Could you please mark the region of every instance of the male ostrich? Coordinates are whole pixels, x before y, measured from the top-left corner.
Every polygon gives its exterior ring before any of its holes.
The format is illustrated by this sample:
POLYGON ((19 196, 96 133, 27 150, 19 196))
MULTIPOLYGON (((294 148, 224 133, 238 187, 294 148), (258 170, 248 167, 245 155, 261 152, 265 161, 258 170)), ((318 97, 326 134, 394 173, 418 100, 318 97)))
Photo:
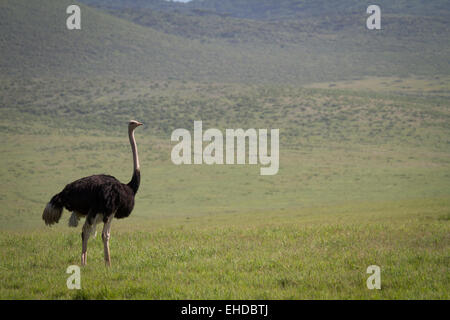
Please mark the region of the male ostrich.
POLYGON ((128 217, 132 211, 134 206, 134 197, 138 190, 140 182, 140 171, 138 154, 134 134, 134 129, 143 124, 134 120, 130 120, 128 127, 129 138, 133 155, 134 171, 131 181, 127 184, 122 183, 112 176, 106 175, 94 175, 77 180, 69 184, 59 193, 54 195, 44 210, 43 215, 43 219, 47 225, 51 225, 59 221, 64 207, 68 210, 72 212, 69 222, 69 226, 76 227, 81 217, 87 217, 81 232, 82 244, 81 265, 86 265, 87 261, 87 243, 90 235, 95 236, 96 224, 102 220, 104 224, 102 232, 102 238, 104 245, 104 256, 106 265, 111 266, 109 244, 111 223, 114 216, 118 219, 128 217))

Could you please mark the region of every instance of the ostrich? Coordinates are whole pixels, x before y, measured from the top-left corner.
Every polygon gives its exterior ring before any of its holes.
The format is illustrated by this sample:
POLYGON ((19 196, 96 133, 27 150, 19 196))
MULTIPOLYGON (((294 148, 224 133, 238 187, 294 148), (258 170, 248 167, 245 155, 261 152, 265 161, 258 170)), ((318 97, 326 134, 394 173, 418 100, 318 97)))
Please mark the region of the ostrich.
POLYGON ((139 161, 136 143, 134 135, 134 130, 143 123, 131 119, 128 125, 128 133, 133 155, 134 170, 131 181, 127 184, 122 183, 112 176, 106 175, 94 175, 77 180, 69 184, 59 193, 53 196, 45 208, 42 217, 46 225, 51 225, 59 221, 64 207, 68 210, 72 212, 69 222, 69 227, 76 227, 81 217, 87 217, 81 232, 82 244, 81 265, 84 266, 87 262, 87 243, 90 236, 96 237, 96 224, 102 220, 104 224, 102 234, 102 238, 104 246, 104 251, 105 265, 111 266, 109 244, 111 223, 114 217, 119 219, 128 217, 132 211, 134 206, 134 198, 138 190, 140 183, 140 172, 139 161))

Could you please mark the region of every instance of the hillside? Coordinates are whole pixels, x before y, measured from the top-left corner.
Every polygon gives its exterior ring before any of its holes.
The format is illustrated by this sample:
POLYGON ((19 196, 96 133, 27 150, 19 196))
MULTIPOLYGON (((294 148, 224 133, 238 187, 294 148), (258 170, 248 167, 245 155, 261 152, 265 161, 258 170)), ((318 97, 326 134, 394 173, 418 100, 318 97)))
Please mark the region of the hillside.
POLYGON ((214 70, 214 66, 219 64, 214 58, 221 55, 217 48, 198 48, 198 44, 162 34, 152 29, 144 28, 110 16, 97 10, 82 5, 82 30, 70 31, 66 29, 65 22, 66 16, 65 9, 72 1, 43 0, 38 2, 20 1, 1 1, 0 6, 0 19, 2 24, 1 43, 2 58, 0 62, 0 69, 3 75, 24 76, 51 76, 120 75, 146 76, 170 78, 182 75, 189 79, 203 64, 214 70), (198 60, 186 62, 186 57, 198 57, 198 60))
MULTIPOLYGON (((323 16, 337 14, 347 14, 364 13, 368 4, 359 0, 330 1, 328 0, 225 0, 194 0, 188 4, 188 7, 202 9, 224 14, 228 14, 235 17, 261 19, 278 19, 296 16, 302 17, 323 16)), ((428 15, 446 14, 450 13, 450 4, 444 0, 433 0, 429 1, 413 0, 406 1, 402 0, 380 0, 375 3, 381 7, 384 13, 428 15)))
MULTIPOLYGON (((334 15, 347 15, 352 14, 365 13, 368 4, 357 0, 342 0, 338 1, 320 0, 193 0, 187 3, 174 2, 163 0, 80 0, 87 4, 104 8, 117 9, 150 9, 158 11, 175 12, 205 15, 215 15, 264 20, 277 20, 295 17, 316 17, 334 15)), ((450 5, 448 1, 442 0, 431 0, 427 1, 417 0, 380 0, 375 3, 381 7, 384 14, 397 14, 427 16, 447 15, 450 14, 450 5)))
POLYGON ((3 32, 0 36, 1 59, 0 70, 4 76, 61 77, 109 76, 161 80, 276 83, 306 83, 356 78, 365 76, 422 75, 448 74, 450 70, 449 63, 450 34, 447 20, 442 17, 420 17, 387 15, 383 21, 384 29, 379 32, 365 30, 365 16, 330 16, 302 21, 286 20, 283 24, 211 15, 206 16, 139 9, 118 10, 93 8, 82 5, 82 30, 70 31, 65 28, 65 9, 69 1, 46 0, 41 2, 15 1, 3 1, 0 5, 0 18, 3 32))
POLYGON ((450 28, 447 17, 442 16, 419 16, 388 14, 383 16, 383 27, 382 34, 375 37, 365 29, 365 15, 359 14, 340 15, 335 14, 318 17, 307 17, 299 19, 290 18, 279 21, 270 21, 228 17, 209 14, 205 15, 174 12, 163 12, 151 9, 134 8, 110 9, 103 8, 107 13, 121 18, 165 33, 179 36, 190 39, 200 39, 204 43, 216 39, 233 45, 242 44, 258 44, 275 45, 283 48, 293 46, 307 46, 313 48, 318 45, 330 47, 332 43, 337 50, 343 51, 345 46, 351 50, 377 51, 381 54, 391 51, 393 46, 404 46, 403 53, 407 55, 406 46, 412 50, 428 48, 428 51, 434 50, 438 51, 447 50, 447 45, 438 45, 439 41, 449 38, 450 28))

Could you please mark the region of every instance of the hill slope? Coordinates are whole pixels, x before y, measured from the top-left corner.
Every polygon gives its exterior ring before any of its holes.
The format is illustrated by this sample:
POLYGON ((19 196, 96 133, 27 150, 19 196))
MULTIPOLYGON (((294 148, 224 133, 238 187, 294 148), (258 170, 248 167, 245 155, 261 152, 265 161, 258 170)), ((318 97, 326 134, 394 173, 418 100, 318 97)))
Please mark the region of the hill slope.
POLYGON ((119 75, 117 74, 150 75, 157 77, 176 77, 179 73, 184 75, 199 67, 200 63, 212 66, 215 62, 212 57, 218 53, 210 49, 204 50, 197 48, 196 44, 182 39, 168 36, 151 29, 141 27, 113 17, 81 4, 82 16, 82 30, 68 31, 65 24, 66 15, 65 10, 71 1, 44 0, 39 2, 19 1, 8 1, 0 3, 0 20, 2 24, 1 45, 2 58, 0 62, 0 69, 3 74, 42 76, 101 74, 119 75), (204 58, 186 63, 186 56, 204 58))
POLYGON ((122 19, 82 4, 82 30, 68 31, 65 26, 66 8, 72 2, 66 1, 45 0, 38 2, 19 1, 3 1, 0 5, 0 18, 2 29, 0 37, 1 56, 0 71, 4 76, 61 77, 84 77, 88 76, 137 77, 156 80, 168 79, 225 82, 241 82, 302 83, 339 80, 365 76, 420 75, 448 74, 450 70, 450 33, 446 18, 434 18, 389 15, 383 18, 383 30, 374 33, 365 29, 365 16, 357 15, 343 16, 339 15, 301 21, 286 20, 283 24, 213 16, 186 15, 172 12, 164 13, 149 10, 112 12, 122 19))
MULTIPOLYGON (((277 20, 295 17, 316 17, 340 14, 350 14, 365 13, 366 9, 369 4, 358 0, 342 0, 338 1, 322 0, 193 0, 187 3, 174 2, 163 0, 81 0, 81 2, 91 5, 105 8, 116 9, 150 9, 159 11, 191 13, 196 14, 210 14, 223 15, 240 18, 261 19, 277 20)), ((450 14, 450 5, 448 1, 442 0, 430 0, 426 1, 422 0, 380 0, 373 3, 381 6, 383 14, 397 14, 418 15, 422 16, 426 15, 433 16, 450 14)))
MULTIPOLYGON (((228 14, 234 17, 261 19, 279 19, 296 16, 306 17, 317 16, 323 16, 337 14, 347 14, 364 13, 369 3, 363 2, 359 0, 343 0, 338 1, 320 0, 219 0, 194 0, 186 5, 187 7, 208 10, 218 13, 228 14)), ((404 14, 433 15, 446 13, 450 13, 450 6, 447 1, 439 0, 424 1, 422 0, 380 0, 373 3, 381 6, 383 13, 394 14, 404 14)))

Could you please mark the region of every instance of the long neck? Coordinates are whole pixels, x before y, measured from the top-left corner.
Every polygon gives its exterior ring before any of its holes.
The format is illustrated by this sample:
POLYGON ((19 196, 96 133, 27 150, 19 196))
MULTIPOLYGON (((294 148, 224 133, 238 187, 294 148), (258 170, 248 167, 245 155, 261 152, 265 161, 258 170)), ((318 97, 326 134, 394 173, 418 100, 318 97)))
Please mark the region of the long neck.
POLYGON ((133 155, 133 162, 134 168, 133 175, 131 180, 128 184, 132 189, 135 194, 137 193, 139 187, 140 181, 140 171, 139 160, 136 143, 134 135, 134 129, 130 128, 129 129, 129 138, 132 151, 133 155))

